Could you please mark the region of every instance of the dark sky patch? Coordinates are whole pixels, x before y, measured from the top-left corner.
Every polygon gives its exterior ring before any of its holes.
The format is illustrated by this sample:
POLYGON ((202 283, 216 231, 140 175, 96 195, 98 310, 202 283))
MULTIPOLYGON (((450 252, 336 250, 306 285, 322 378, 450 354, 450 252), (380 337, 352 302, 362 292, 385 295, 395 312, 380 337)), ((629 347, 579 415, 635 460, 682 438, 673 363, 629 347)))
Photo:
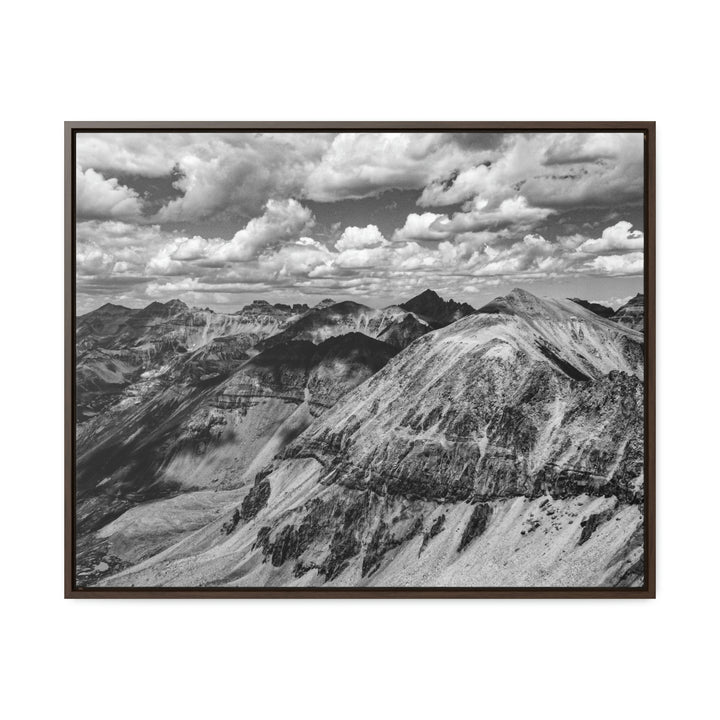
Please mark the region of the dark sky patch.
POLYGON ((117 180, 121 184, 129 187, 136 191, 143 201, 143 214, 148 217, 153 215, 164 205, 171 201, 183 196, 183 192, 174 185, 183 178, 183 174, 177 166, 166 176, 152 177, 137 174, 121 173, 116 173, 117 180))

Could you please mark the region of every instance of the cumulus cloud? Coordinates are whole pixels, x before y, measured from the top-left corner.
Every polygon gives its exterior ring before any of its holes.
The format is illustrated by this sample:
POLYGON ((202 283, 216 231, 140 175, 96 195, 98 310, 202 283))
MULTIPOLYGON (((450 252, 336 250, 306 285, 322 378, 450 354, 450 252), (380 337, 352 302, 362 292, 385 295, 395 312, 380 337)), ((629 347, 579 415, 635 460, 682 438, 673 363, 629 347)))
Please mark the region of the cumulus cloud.
POLYGON ((260 275, 267 280, 275 280, 292 279, 310 276, 313 271, 331 261, 333 254, 327 247, 311 238, 303 237, 297 241, 285 245, 276 251, 262 255, 258 259, 258 270, 260 275))
POLYGON ((625 252, 642 250, 644 246, 644 233, 636 230, 632 230, 632 224, 626 221, 621 221, 610 227, 605 229, 599 239, 588 239, 579 245, 579 250, 583 252, 598 254, 608 253, 616 251, 620 251, 625 252))
POLYGON ((334 259, 334 265, 340 268, 355 269, 381 267, 390 260, 392 256, 386 247, 368 247, 344 250, 334 259))
POLYGON ((78 187, 77 264, 79 293, 112 299, 181 296, 187 301, 232 303, 232 296, 246 292, 278 293, 283 300, 304 292, 403 296, 428 286, 452 294, 480 285, 589 276, 634 277, 643 271, 643 234, 628 221, 638 221, 642 198, 642 139, 640 134, 534 133, 487 134, 403 133, 262 133, 78 134, 78 187), (403 190, 388 197, 376 197, 391 189, 403 190), (179 194, 166 192, 172 181, 179 194))
POLYGON ((442 230, 436 229, 440 223, 447 222, 447 215, 428 212, 420 214, 412 213, 407 216, 405 223, 402 228, 396 230, 393 236, 394 241, 416 240, 423 241, 441 241, 450 237, 450 232, 442 230))
POLYGON ((104 221, 92 220, 78 223, 76 230, 77 251, 76 256, 77 274, 81 283, 87 283, 89 278, 106 280, 113 277, 124 276, 126 281, 130 277, 134 277, 135 284, 144 284, 144 275, 147 263, 156 251, 167 243, 169 236, 158 226, 149 226, 110 220, 104 221))
POLYGON ((96 247, 86 247, 78 250, 76 257, 76 265, 77 271, 80 276, 92 276, 106 273, 113 268, 115 262, 113 256, 96 247))
POLYGON ((189 261, 198 260, 206 257, 211 248, 220 244, 222 240, 209 240, 197 235, 190 238, 181 238, 176 242, 176 246, 172 251, 171 255, 172 259, 180 261, 189 261))
POLYGON ((319 163, 309 173, 304 186, 306 197, 319 201, 333 201, 344 199, 368 197, 390 189, 419 189, 436 178, 443 177, 456 170, 497 155, 496 142, 482 143, 459 142, 454 135, 440 133, 342 133, 337 135, 319 163))
POLYGON ((142 201, 136 192, 130 188, 120 184, 116 178, 105 178, 102 174, 91 168, 84 169, 78 166, 76 173, 76 209, 79 217, 88 218, 107 218, 130 219, 141 217, 142 211, 142 201))
POLYGON ((608 203, 641 199, 643 172, 642 162, 643 146, 641 133, 519 133, 503 135, 488 133, 418 133, 78 133, 77 162, 106 178, 121 175, 171 178, 181 197, 166 200, 152 220, 159 222, 180 222, 216 218, 237 221, 257 215, 268 200, 292 196, 322 202, 371 197, 392 189, 418 190, 421 207, 445 206, 481 198, 492 208, 521 191, 531 207, 546 208, 567 207, 581 202, 608 203))
POLYGON ((237 221, 257 215, 269 200, 301 195, 306 177, 319 162, 334 137, 332 133, 300 134, 266 133, 79 133, 77 137, 77 155, 79 163, 104 173, 140 175, 148 177, 178 176, 173 184, 182 195, 165 203, 151 220, 159 223, 196 221, 212 218, 222 218, 228 221, 237 221))
POLYGON ((523 228, 529 229, 555 213, 554 209, 531 207, 525 197, 520 195, 503 200, 497 208, 490 208, 488 200, 479 197, 467 202, 463 208, 464 212, 455 213, 450 220, 440 218, 431 226, 447 233, 469 232, 489 228, 514 227, 519 230, 523 228))
POLYGON ((240 262, 249 260, 257 256, 261 250, 269 246, 278 246, 287 241, 295 239, 300 235, 306 235, 315 224, 315 220, 311 211, 294 199, 278 200, 270 199, 266 204, 263 214, 259 218, 254 218, 229 241, 215 246, 208 255, 208 259, 225 262, 240 262))
POLYGON ((353 249, 367 248, 380 245, 386 245, 387 241, 379 230, 376 225, 368 225, 362 228, 354 226, 347 227, 335 244, 336 248, 341 251, 353 249))
MULTIPOLYGON (((79 286, 88 293, 106 293, 112 286, 136 287, 138 295, 167 296, 173 289, 187 301, 224 296, 254 290, 292 289, 292 293, 340 289, 350 294, 376 292, 397 295, 419 283, 440 289, 466 287, 468 279, 490 284, 501 279, 511 282, 587 275, 621 277, 642 274, 644 253, 638 251, 595 254, 581 249, 590 239, 577 236, 570 243, 551 240, 538 233, 528 233, 514 240, 505 231, 462 233, 438 242, 393 239, 390 244, 374 225, 345 228, 332 248, 306 234, 313 217, 299 202, 291 201, 269 203, 264 214, 250 222, 230 240, 168 234, 157 227, 114 222, 82 224, 77 259, 79 286)), ((603 238, 618 238, 616 225, 603 232, 603 238)))
POLYGON ((170 173, 178 155, 185 152, 189 145, 189 135, 185 133, 91 133, 81 132, 76 135, 77 160, 83 167, 92 167, 98 170, 157 177, 170 173))
POLYGON ((644 263, 644 257, 642 252, 634 252, 623 255, 607 255, 595 257, 587 266, 590 270, 600 273, 613 276, 622 275, 634 275, 643 273, 644 263))
POLYGON ((284 276, 308 271, 317 265, 310 260, 323 258, 328 252, 324 246, 305 235, 313 226, 315 221, 311 212, 294 199, 268 201, 262 215, 250 221, 230 239, 175 236, 168 237, 147 261, 146 272, 152 275, 174 276, 186 274, 202 275, 210 283, 213 276, 228 279, 222 268, 233 267, 232 281, 252 281, 271 278, 275 273, 284 276))

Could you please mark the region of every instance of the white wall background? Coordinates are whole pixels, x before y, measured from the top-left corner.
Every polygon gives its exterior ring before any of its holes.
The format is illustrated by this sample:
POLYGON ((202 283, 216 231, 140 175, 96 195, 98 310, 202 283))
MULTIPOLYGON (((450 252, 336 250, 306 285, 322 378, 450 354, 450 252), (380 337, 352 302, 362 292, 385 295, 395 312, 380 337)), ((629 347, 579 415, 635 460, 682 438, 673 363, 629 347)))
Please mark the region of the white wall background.
POLYGON ((3 8, 2 54, 2 299, 2 547, 4 692, 0 696, 7 717, 306 717, 310 718, 441 717, 571 718, 709 717, 716 706, 717 652, 718 444, 718 163, 717 23, 711 3, 591 2, 336 2, 124 2, 11 3, 3 8), (62 599, 62 460, 63 126, 62 120, 384 119, 553 120, 658 120, 658 600, 643 601, 68 601, 62 599))

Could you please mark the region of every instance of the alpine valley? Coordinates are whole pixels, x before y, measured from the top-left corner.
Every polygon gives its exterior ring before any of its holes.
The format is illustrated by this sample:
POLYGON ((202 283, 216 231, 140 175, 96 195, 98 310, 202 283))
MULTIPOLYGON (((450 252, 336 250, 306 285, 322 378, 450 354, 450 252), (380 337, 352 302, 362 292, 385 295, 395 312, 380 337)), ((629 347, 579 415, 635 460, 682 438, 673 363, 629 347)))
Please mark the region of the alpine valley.
POLYGON ((434 587, 637 587, 644 582, 644 311, 642 294, 617 310, 580 299, 546 299, 518 289, 479 308, 443 299, 431 290, 383 309, 326 299, 313 307, 255 301, 234 314, 189 307, 178 299, 137 309, 108 304, 76 319, 76 576, 79 587, 434 587))

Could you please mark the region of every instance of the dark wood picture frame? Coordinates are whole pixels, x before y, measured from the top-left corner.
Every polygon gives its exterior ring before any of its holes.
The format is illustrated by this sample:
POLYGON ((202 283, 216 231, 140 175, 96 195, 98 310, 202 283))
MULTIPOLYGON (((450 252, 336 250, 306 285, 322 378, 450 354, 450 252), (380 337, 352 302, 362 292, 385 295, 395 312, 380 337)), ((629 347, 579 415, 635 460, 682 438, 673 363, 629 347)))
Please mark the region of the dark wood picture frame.
POLYGON ((65 492, 64 592, 66 598, 652 598, 656 596, 655 515, 656 480, 655 471, 655 229, 655 122, 291 122, 83 122, 67 121, 65 125, 65 351, 65 492), (234 131, 355 131, 524 131, 643 132, 645 141, 644 166, 645 221, 644 248, 645 339, 645 414, 644 457, 645 479, 644 512, 644 586, 637 588, 542 588, 496 587, 474 588, 284 588, 125 588, 121 589, 79 588, 75 581, 75 375, 76 249, 75 204, 76 198, 75 141, 77 132, 170 132, 184 130, 197 132, 234 131))

